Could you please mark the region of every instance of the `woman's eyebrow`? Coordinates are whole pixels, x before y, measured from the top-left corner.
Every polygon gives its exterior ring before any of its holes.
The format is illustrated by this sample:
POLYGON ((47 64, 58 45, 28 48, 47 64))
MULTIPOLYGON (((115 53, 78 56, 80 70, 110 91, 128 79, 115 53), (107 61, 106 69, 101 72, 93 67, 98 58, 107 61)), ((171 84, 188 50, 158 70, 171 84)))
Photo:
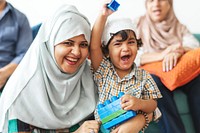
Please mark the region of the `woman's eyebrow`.
POLYGON ((64 42, 68 41, 72 42, 76 42, 70 39, 68 39, 65 41, 64 42))
MULTIPOLYGON (((76 42, 73 40, 69 39, 63 42, 69 41, 72 42, 76 42)), ((86 42, 87 44, 87 41, 85 40, 80 42, 86 42)))

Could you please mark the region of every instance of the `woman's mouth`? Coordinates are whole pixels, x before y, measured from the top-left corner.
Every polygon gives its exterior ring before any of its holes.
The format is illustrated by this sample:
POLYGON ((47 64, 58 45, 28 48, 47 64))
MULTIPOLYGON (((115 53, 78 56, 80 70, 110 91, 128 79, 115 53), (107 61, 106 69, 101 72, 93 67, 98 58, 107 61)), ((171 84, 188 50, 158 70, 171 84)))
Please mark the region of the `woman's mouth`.
POLYGON ((68 64, 73 65, 74 65, 78 62, 78 58, 66 57, 68 58, 64 58, 66 59, 68 64))

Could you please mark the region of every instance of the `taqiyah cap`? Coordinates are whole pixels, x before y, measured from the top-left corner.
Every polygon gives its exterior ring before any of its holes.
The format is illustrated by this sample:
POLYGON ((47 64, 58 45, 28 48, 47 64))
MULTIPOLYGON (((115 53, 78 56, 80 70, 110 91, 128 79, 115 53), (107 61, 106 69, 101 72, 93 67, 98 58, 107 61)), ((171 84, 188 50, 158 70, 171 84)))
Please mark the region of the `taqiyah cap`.
POLYGON ((107 22, 104 29, 102 37, 102 41, 104 45, 107 45, 108 42, 112 36, 114 34, 122 30, 133 30, 135 32, 134 24, 133 23, 131 19, 127 18, 114 18, 116 19, 108 20, 107 22))

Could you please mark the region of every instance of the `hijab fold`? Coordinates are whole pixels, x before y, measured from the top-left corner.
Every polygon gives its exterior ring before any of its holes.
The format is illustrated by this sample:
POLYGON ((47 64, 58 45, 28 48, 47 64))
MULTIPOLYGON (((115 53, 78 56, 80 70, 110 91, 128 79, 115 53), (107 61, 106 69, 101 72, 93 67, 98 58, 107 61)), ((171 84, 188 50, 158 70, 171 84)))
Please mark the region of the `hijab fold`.
POLYGON ((55 129, 68 128, 78 123, 87 117, 94 111, 96 103, 95 96, 96 96, 94 84, 90 70, 90 63, 87 59, 76 72, 72 74, 63 73, 59 68, 55 60, 54 53, 54 46, 67 39, 83 34, 88 42, 90 41, 90 35, 91 31, 90 24, 87 18, 83 15, 72 5, 63 5, 45 22, 41 25, 39 32, 26 54, 8 81, 0 98, 0 132, 6 133, 8 127, 5 126, 9 119, 17 119, 35 126, 46 129, 55 129))

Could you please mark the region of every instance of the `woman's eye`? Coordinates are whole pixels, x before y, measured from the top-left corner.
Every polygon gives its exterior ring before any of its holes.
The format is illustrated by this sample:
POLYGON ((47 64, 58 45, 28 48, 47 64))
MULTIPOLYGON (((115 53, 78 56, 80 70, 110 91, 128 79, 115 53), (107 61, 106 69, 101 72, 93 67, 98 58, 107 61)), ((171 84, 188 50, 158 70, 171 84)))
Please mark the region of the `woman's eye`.
POLYGON ((117 46, 118 46, 122 43, 115 43, 112 45, 117 46))
POLYGON ((155 0, 147 0, 147 2, 153 2, 155 0))
POLYGON ((68 46, 72 46, 74 44, 71 42, 63 42, 64 45, 68 46))
POLYGON ((88 43, 82 43, 81 42, 80 47, 85 48, 89 47, 88 46, 88 43))

